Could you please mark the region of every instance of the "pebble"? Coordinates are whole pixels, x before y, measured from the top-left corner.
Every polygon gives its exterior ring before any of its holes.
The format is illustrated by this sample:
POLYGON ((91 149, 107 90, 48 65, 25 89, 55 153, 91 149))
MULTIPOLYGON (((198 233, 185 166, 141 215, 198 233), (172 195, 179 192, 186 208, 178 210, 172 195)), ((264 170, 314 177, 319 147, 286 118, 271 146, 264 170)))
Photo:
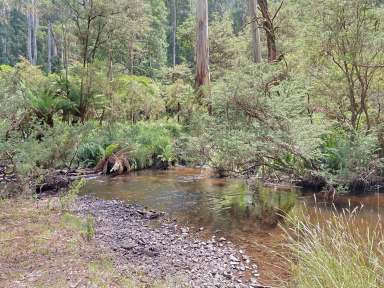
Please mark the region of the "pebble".
MULTIPOLYGON (((95 217, 95 240, 102 246, 113 250, 114 260, 120 268, 129 273, 138 272, 156 279, 163 279, 172 278, 176 275, 183 282, 187 283, 192 287, 256 287, 258 275, 256 265, 252 265, 253 278, 249 279, 244 278, 244 273, 250 261, 243 250, 236 250, 231 242, 222 237, 217 240, 214 236, 210 241, 199 240, 193 235, 189 235, 191 230, 187 227, 179 227, 174 223, 167 222, 161 213, 152 210, 149 215, 144 208, 139 205, 126 204, 120 201, 112 201, 100 200, 87 196, 83 196, 77 202, 76 212, 85 216, 91 214, 95 217), (153 220, 163 222, 155 228, 152 224, 153 220), (159 216, 158 220, 154 220, 153 215, 159 216), (235 276, 231 271, 238 270, 235 276), (242 255, 239 259, 236 255, 242 255)), ((201 226, 200 231, 205 230, 201 226)))
POLYGON ((233 255, 231 254, 229 257, 230 260, 234 262, 240 262, 238 258, 237 258, 233 255))

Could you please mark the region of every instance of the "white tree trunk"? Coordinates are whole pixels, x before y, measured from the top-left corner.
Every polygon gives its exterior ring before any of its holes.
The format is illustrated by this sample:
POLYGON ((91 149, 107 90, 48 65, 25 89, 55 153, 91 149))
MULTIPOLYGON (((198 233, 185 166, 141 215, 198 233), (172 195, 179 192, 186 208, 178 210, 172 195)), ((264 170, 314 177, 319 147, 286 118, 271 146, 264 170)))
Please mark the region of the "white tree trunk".
POLYGON ((252 36, 252 53, 253 61, 256 63, 261 63, 262 60, 261 49, 260 33, 257 20, 257 14, 258 0, 249 0, 249 13, 250 19, 252 22, 251 30, 252 36))
POLYGON ((27 40, 27 54, 29 62, 31 63, 33 62, 32 51, 32 25, 33 27, 32 18, 32 13, 31 9, 28 9, 27 14, 27 22, 28 28, 27 26, 28 31, 27 40))
POLYGON ((52 27, 51 22, 48 23, 47 40, 48 38, 47 47, 47 52, 48 56, 47 58, 47 62, 48 68, 47 66, 48 72, 49 73, 53 72, 52 71, 52 27))
POLYGON ((33 51, 32 64, 35 65, 37 64, 37 39, 38 21, 39 21, 37 13, 37 9, 36 5, 35 0, 32 0, 33 5, 32 10, 33 8, 32 19, 32 24, 33 22, 32 31, 32 41, 33 51))
POLYGON ((171 2, 172 8, 171 6, 172 12, 172 62, 174 68, 176 64, 176 40, 177 22, 177 15, 176 0, 172 0, 171 2))

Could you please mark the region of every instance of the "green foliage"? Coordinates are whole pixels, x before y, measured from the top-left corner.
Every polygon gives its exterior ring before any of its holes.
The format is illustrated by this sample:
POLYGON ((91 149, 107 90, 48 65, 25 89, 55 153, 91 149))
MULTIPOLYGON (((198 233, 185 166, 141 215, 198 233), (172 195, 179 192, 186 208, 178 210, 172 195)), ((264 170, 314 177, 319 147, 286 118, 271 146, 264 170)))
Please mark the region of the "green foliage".
MULTIPOLYGON (((209 0, 209 39, 211 84, 204 87, 205 97, 196 93, 194 85, 196 22, 194 2, 176 0, 176 57, 178 66, 168 67, 167 58, 171 29, 171 8, 166 1, 117 0, 109 2, 43 1, 33 4, 40 17, 37 37, 39 66, 33 66, 26 60, 27 32, 26 2, 7 1, 0 5, 0 61, 14 66, 0 65, 0 153, 10 170, 15 170, 27 187, 30 181, 35 182, 50 169, 93 167, 102 160, 123 151, 135 169, 178 160, 212 166, 224 174, 250 173, 265 177, 287 175, 298 179, 309 174, 323 175, 331 184, 342 185, 356 178, 365 178, 369 175, 382 176, 381 159, 384 140, 381 134, 383 66, 382 21, 384 13, 382 4, 366 0, 339 1, 335 0, 315 1, 294 0, 279 7, 280 3, 271 0, 268 4, 273 19, 279 60, 274 63, 252 64, 250 55, 251 37, 246 1, 209 0), (52 25, 52 53, 54 73, 46 75, 42 68, 47 66, 48 25, 52 25), (213 107, 208 116, 206 107, 213 107)), ((266 59, 267 44, 265 26, 260 26, 262 57, 266 59)))
POLYGON ((315 102, 324 107, 325 112, 331 117, 338 119, 343 128, 350 131, 363 129, 370 130, 372 125, 372 118, 375 113, 375 107, 366 104, 372 101, 375 93, 382 89, 373 83, 379 83, 381 71, 377 69, 377 65, 382 65, 384 59, 382 37, 382 17, 383 9, 375 5, 375 1, 363 0, 340 1, 328 0, 321 3, 314 1, 313 9, 306 13, 311 19, 303 32, 303 49, 310 48, 306 52, 311 66, 306 69, 311 74, 309 78, 314 86, 313 94, 315 102), (313 37, 314 33, 320 37, 313 37))
POLYGON ((81 145, 77 154, 77 158, 81 165, 85 167, 95 167, 99 161, 103 158, 106 153, 106 152, 100 144, 92 142, 86 142, 81 145))
POLYGON ((0 126, 0 136, 3 141, 0 141, 0 154, 4 164, 7 168, 7 174, 15 174, 21 192, 28 193, 33 192, 36 184, 41 183, 44 178, 51 170, 58 169, 72 169, 76 167, 76 157, 81 143, 88 140, 92 125, 79 126, 73 126, 61 121, 54 121, 54 125, 51 127, 44 124, 36 124, 30 123, 27 129, 19 130, 12 129, 12 123, 3 119, 0 126))
POLYGON ((146 63, 149 67, 143 68, 148 70, 148 75, 152 77, 157 77, 157 71, 160 71, 162 66, 166 65, 167 59, 167 49, 168 45, 167 40, 167 33, 166 29, 167 21, 167 15, 166 2, 163 0, 149 0, 151 9, 151 30, 148 39, 149 53, 146 63))
POLYGON ((210 26, 210 56, 212 79, 214 80, 220 77, 226 70, 233 68, 237 65, 241 55, 241 52, 246 50, 248 45, 248 39, 243 36, 245 35, 239 35, 235 36, 233 32, 232 21, 230 16, 227 12, 224 16, 218 14, 212 15, 212 20, 210 26))
POLYGON ((375 169, 381 168, 381 161, 377 162, 379 158, 379 145, 377 139, 374 134, 366 135, 362 132, 354 134, 352 139, 344 130, 337 129, 324 136, 324 143, 320 148, 319 162, 321 163, 321 170, 327 173, 327 178, 335 184, 340 184, 347 183, 364 175, 368 175, 375 169))
POLYGON ((102 159, 106 159, 114 154, 118 154, 122 151, 128 151, 128 153, 123 153, 134 169, 141 169, 150 167, 154 165, 163 165, 168 166, 168 164, 176 159, 176 142, 182 135, 182 130, 181 126, 173 121, 168 121, 146 122, 141 121, 133 125, 130 123, 117 123, 102 127, 93 127, 91 126, 87 128, 87 133, 83 135, 81 144, 76 155, 76 159, 82 166, 89 167, 95 167, 102 159))
MULTIPOLYGON (((27 25, 26 21, 26 17, 21 10, 16 8, 17 7, 12 7, 9 12, 8 19, 0 19, 0 36, 3 42, 0 46, 0 64, 6 64, 15 65, 19 59, 20 56, 26 56, 26 48, 25 44, 27 40, 26 37, 27 33, 26 29, 27 25), (4 43, 8 43, 5 46, 4 43)), ((0 3, 0 9, 4 9, 0 3)))
POLYGON ((79 121, 83 113, 86 119, 91 114, 102 114, 106 109, 110 101, 107 100, 107 94, 106 87, 108 87, 107 73, 103 62, 99 61, 95 61, 87 66, 86 71, 78 62, 69 67, 68 81, 62 75, 60 79, 56 79, 55 83, 61 97, 66 100, 63 104, 62 110, 64 120, 68 120, 79 121))
POLYGON ((94 237, 95 233, 94 222, 94 218, 90 216, 89 215, 86 219, 85 228, 85 238, 89 241, 91 241, 94 237))
POLYGON ((114 107, 113 108, 115 116, 121 119, 129 120, 133 123, 142 119, 146 120, 159 117, 160 113, 164 111, 164 105, 163 101, 160 97, 160 90, 154 81, 149 78, 141 76, 131 76, 125 75, 118 78, 114 83, 116 92, 114 107))
POLYGON ((165 91, 166 101, 165 105, 168 113, 177 117, 178 121, 180 121, 181 116, 183 121, 187 123, 191 120, 192 114, 196 107, 194 107, 197 103, 193 88, 182 80, 178 79, 172 84, 167 86, 165 91))
POLYGON ((107 146, 105 150, 105 156, 108 157, 112 155, 112 154, 118 150, 119 146, 118 144, 111 144, 107 146))
POLYGON ((248 65, 241 68, 228 72, 212 86, 212 105, 214 109, 212 117, 202 119, 206 133, 200 136, 198 151, 202 152, 211 165, 220 169, 238 172, 251 167, 264 165, 273 169, 289 171, 291 173, 301 174, 305 168, 310 168, 310 160, 317 154, 316 149, 322 142, 320 137, 323 130, 321 120, 316 121, 311 120, 305 108, 306 90, 299 81, 286 75, 281 68, 268 65, 248 65))
POLYGON ((177 125, 170 122, 166 123, 150 123, 140 122, 128 131, 127 136, 134 148, 133 157, 138 168, 143 168, 158 164, 160 162, 168 163, 175 160, 175 156, 173 146, 173 137, 177 136, 180 132, 180 126, 177 125))

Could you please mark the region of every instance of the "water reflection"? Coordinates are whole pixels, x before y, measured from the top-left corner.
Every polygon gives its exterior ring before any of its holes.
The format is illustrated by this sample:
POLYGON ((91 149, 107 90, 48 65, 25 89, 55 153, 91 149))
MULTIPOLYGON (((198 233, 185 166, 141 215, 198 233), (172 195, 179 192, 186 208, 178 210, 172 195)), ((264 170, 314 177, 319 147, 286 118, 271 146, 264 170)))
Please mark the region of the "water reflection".
POLYGON ((168 171, 142 171, 133 175, 123 176, 115 178, 102 178, 94 180, 90 180, 86 188, 86 193, 91 193, 105 199, 118 199, 133 202, 137 202, 151 208, 168 212, 172 216, 186 224, 198 227, 203 226, 213 231, 221 231, 231 235, 231 231, 244 228, 244 230, 254 229, 263 225, 274 225, 281 214, 287 213, 294 206, 297 199, 297 191, 290 189, 281 190, 253 184, 251 190, 243 180, 208 178, 206 170, 202 170, 179 168, 168 171))

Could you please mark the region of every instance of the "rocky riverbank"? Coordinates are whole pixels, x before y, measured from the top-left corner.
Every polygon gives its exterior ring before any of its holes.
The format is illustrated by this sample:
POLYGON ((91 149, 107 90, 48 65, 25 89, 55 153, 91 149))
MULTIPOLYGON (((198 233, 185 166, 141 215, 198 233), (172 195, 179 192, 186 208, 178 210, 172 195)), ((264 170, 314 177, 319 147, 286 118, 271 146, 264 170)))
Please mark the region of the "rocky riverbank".
POLYGON ((174 287, 264 287, 257 282, 258 273, 257 267, 243 251, 239 250, 223 238, 205 241, 190 233, 188 227, 179 227, 176 222, 167 220, 163 213, 147 211, 139 205, 126 203, 119 201, 108 201, 96 199, 90 196, 80 197, 75 206, 75 212, 84 216, 91 215, 95 220, 95 239, 102 247, 113 251, 116 263, 121 270, 140 275, 145 275, 154 279, 165 279, 174 281, 174 287))

